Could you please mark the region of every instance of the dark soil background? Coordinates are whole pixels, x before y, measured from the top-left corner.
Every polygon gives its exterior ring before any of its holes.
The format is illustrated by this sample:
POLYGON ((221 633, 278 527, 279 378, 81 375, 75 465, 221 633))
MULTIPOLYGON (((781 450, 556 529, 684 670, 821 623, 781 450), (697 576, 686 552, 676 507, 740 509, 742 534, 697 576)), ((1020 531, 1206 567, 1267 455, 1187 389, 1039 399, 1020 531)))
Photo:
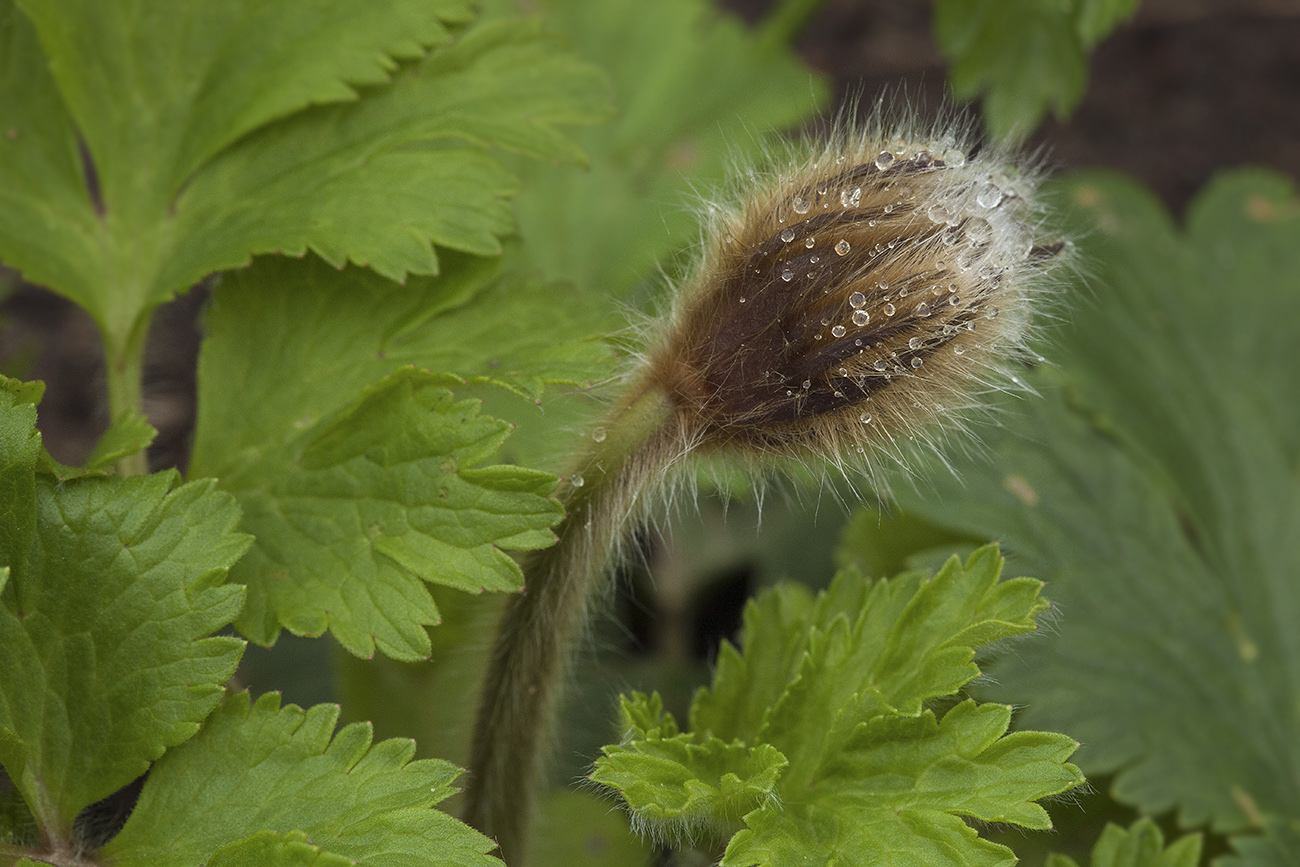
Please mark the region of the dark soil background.
MULTIPOLYGON (((1300 179, 1300 0, 1145 0, 1135 19, 1123 25, 1094 51, 1087 94, 1071 119, 1047 121, 1034 139, 1060 168, 1104 166, 1130 173, 1152 188, 1175 212, 1180 212, 1205 181, 1220 168, 1244 164, 1266 165, 1300 179)), ((0 371, 48 383, 38 422, 51 453, 68 463, 83 462, 107 422, 100 347, 94 325, 75 306, 37 288, 22 285, 11 272, 0 272, 0 371)), ((869 101, 884 89, 902 86, 932 107, 944 101, 946 67, 930 34, 931 4, 916 0, 827 0, 796 43, 806 60, 835 78, 837 100, 854 93, 869 101)), ((194 414, 194 364, 199 336, 194 323, 204 295, 200 289, 165 307, 155 318, 145 382, 147 413, 161 433, 150 454, 156 468, 183 463, 194 414)), ((719 0, 722 6, 752 21, 761 16, 772 0, 719 0)))

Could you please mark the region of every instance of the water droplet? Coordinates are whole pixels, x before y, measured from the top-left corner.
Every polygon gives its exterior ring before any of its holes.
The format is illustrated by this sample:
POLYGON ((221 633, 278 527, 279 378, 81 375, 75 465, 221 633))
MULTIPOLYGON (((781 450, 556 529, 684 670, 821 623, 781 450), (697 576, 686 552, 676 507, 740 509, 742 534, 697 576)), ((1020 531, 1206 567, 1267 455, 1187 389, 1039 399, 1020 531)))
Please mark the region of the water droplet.
POLYGON ((877 360, 873 365, 873 369, 879 372, 882 372, 886 370, 888 366, 884 360, 877 360))
POLYGON ((584 486, 584 479, 580 473, 573 473, 570 477, 570 483, 572 487, 577 488, 584 486))
POLYGON ((783 271, 781 275, 781 279, 786 282, 792 281, 794 276, 793 271, 787 268, 783 271))
POLYGON ((885 205, 882 210, 886 214, 892 213, 896 206, 892 203, 885 205))
POLYGON ((988 306, 985 311, 985 319, 994 319, 998 316, 1000 311, 995 306, 988 306))
POLYGON ((907 297, 910 291, 907 287, 901 287, 898 291, 898 295, 899 299, 907 297))
POLYGON ((951 229, 940 234, 940 241, 946 246, 952 246, 958 243, 961 238, 961 232, 951 229))
POLYGON ((851 190, 846 190, 842 191, 840 197, 841 205, 846 208, 852 207, 856 209, 860 204, 862 192, 860 186, 851 190))
POLYGON ((918 304, 915 309, 915 313, 919 316, 926 317, 930 315, 931 311, 930 306, 924 301, 918 304))
POLYGON ((990 265, 984 265, 978 269, 977 273, 980 278, 984 279, 988 279, 994 276, 998 273, 996 268, 990 265))
POLYGON ((883 170, 887 169, 894 164, 896 158, 894 154, 888 151, 881 151, 875 159, 875 164, 878 169, 883 170))
POLYGON ((791 228, 785 228, 780 234, 780 239, 784 242, 788 243, 794 240, 795 234, 794 230, 791 228))
POLYGON ((832 335, 837 338, 843 337, 846 332, 846 328, 842 325, 835 325, 831 330, 832 335))
POLYGON ((860 339, 855 339, 854 344, 854 345, 859 347, 862 346, 863 341, 859 338, 860 339))
POLYGON ((976 201, 979 206, 989 209, 997 207, 1002 201, 1004 197, 1003 191, 994 185, 991 184, 980 190, 976 197, 976 201))
POLYGON ((967 271, 973 266, 972 257, 967 253, 961 253, 956 258, 955 264, 958 269, 962 271, 967 271))
POLYGON ((821 325, 823 326, 827 326, 830 324, 830 320, 828 318, 825 318, 821 319, 821 325))
POLYGON ((816 264, 820 261, 820 257, 814 255, 809 258, 809 262, 812 264, 816 264))
POLYGON ((805 380, 802 385, 803 390, 804 389, 809 389, 811 385, 811 381, 809 380, 805 380))
POLYGON ((946 261, 942 259, 939 259, 934 262, 936 271, 943 271, 946 267, 946 261))
POLYGON ((918 337, 912 337, 908 343, 909 348, 913 350, 917 350, 921 347, 922 343, 921 339, 918 337))
POLYGON ((942 223, 946 224, 950 216, 950 211, 946 206, 940 203, 937 203, 930 206, 927 211, 927 215, 930 220, 935 223, 942 223))
POLYGON ((843 398, 844 396, 843 392, 835 389, 834 393, 834 397, 839 398, 843 398))
POLYGON ((869 323, 869 315, 867 311, 863 310, 855 310, 851 316, 851 320, 856 327, 863 327, 869 323))
POLYGON ((882 281, 884 280, 878 282, 877 287, 880 291, 888 291, 890 287, 889 281, 882 281))
POLYGON ((882 309, 886 316, 892 316, 895 314, 896 310, 895 306, 891 303, 886 303, 882 309))
POLYGON ((852 308, 859 309, 865 305, 866 301, 865 295, 860 292, 853 292, 849 298, 849 303, 852 308))
POLYGON ((850 250, 850 244, 845 240, 840 240, 835 246, 835 251, 838 255, 843 256, 847 254, 850 250))
POLYGON ((965 227, 968 239, 973 243, 978 244, 985 242, 991 237, 993 229, 989 221, 979 217, 970 219, 966 222, 965 227))
POLYGON ((927 150, 922 150, 917 153, 914 158, 914 163, 920 168, 925 168, 930 166, 933 161, 932 155, 927 150))
POLYGON ((802 215, 807 214, 810 208, 810 202, 806 199, 800 196, 795 196, 792 203, 792 207, 795 213, 802 215))
POLYGON ((598 443, 605 441, 607 434, 606 429, 602 427, 596 427, 592 433, 592 439, 598 443))
POLYGON ((815 246, 815 241, 813 237, 810 236, 805 239, 805 247, 810 249, 815 246))
POLYGON ((848 372, 846 368, 842 367, 839 370, 839 374, 842 376, 847 376, 848 372))
POLYGON ((960 296, 954 294, 949 296, 948 303, 952 306, 958 306, 960 302, 960 296))
POLYGON ((873 417, 868 413, 864 412, 859 415, 860 422, 865 423, 870 423, 873 417))
POLYGON ((920 368, 923 364, 923 359, 919 358, 913 358, 911 362, 911 366, 915 369, 920 368))
POLYGON ((739 303, 742 304, 746 303, 746 298, 742 296, 742 297, 739 298, 739 303))
POLYGON ((954 354, 959 355, 963 355, 965 352, 965 348, 961 346, 956 346, 954 349, 954 354))

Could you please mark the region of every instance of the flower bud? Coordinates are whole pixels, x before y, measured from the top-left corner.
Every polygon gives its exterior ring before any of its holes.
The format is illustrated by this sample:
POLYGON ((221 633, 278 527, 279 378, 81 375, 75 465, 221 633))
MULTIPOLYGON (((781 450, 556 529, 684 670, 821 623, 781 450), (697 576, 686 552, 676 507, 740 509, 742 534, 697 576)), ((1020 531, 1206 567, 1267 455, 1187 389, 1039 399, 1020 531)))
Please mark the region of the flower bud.
POLYGON ((992 381, 999 364, 1022 347, 1040 279, 1065 244, 1041 242, 1034 174, 1015 169, 997 152, 969 156, 960 146, 909 133, 886 138, 877 130, 839 139, 804 164, 753 182, 742 203, 715 216, 708 228, 702 265, 685 289, 666 335, 647 358, 653 380, 673 397, 691 438, 700 446, 805 456, 881 445, 972 404, 972 396, 992 381))

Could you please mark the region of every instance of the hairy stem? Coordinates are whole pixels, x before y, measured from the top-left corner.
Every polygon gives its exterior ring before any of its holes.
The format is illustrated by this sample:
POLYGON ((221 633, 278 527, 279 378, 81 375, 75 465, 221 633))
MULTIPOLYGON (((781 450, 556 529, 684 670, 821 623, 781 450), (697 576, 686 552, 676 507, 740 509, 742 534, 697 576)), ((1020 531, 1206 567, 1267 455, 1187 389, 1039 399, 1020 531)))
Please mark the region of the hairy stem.
MULTIPOLYGON (((145 346, 152 315, 144 313, 126 334, 106 334, 104 343, 110 424, 128 415, 143 415, 143 375, 145 346)), ((119 476, 148 473, 147 453, 143 450, 119 459, 116 469, 119 476)))
POLYGON ((657 386, 643 383, 618 405, 559 491, 567 512, 557 531, 557 544, 534 553, 524 560, 525 592, 511 599, 502 617, 483 686, 471 751, 465 821, 498 841, 503 856, 514 867, 522 866, 537 781, 548 749, 556 699, 591 602, 602 594, 606 570, 627 524, 650 487, 662 483, 667 468, 683 452, 670 398, 657 386))

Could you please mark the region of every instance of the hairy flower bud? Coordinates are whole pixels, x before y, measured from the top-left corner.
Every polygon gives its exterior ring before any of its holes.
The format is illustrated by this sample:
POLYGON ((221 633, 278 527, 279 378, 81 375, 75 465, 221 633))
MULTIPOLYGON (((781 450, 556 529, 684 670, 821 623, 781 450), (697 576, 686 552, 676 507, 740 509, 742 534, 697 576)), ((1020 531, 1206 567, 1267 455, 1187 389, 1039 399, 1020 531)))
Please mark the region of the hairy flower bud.
POLYGON ((753 178, 738 207, 714 210, 701 266, 685 289, 667 333, 647 358, 651 377, 677 401, 684 424, 697 445, 793 455, 863 450, 920 430, 925 423, 964 407, 1002 360, 1023 343, 1037 279, 1064 244, 1040 242, 1034 176, 1009 167, 1000 153, 969 156, 960 146, 909 133, 886 137, 878 129, 840 138, 806 162, 767 179, 753 178))

